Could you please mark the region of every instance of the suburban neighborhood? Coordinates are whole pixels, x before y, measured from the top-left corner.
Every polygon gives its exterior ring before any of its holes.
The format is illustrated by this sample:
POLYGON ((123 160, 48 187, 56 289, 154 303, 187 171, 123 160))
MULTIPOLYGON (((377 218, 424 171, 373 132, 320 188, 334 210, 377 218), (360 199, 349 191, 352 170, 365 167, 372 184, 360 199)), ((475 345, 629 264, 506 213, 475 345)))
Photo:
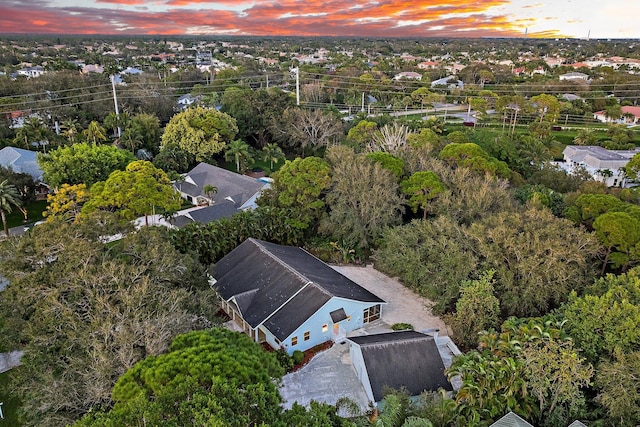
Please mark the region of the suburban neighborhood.
POLYGON ((636 332, 640 324, 640 133, 640 45, 631 40, 552 38, 376 38, 336 37, 20 35, 0 34, 0 207, 3 229, 0 241, 0 426, 210 425, 215 426, 634 426, 640 423, 640 339, 636 332))

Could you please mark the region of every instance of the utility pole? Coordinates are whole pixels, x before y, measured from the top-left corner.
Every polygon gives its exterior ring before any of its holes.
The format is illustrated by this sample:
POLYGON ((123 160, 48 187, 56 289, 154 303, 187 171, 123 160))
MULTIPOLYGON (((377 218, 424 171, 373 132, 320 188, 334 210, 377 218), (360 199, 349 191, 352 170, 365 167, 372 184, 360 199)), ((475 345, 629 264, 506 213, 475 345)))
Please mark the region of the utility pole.
POLYGON ((111 79, 113 94, 115 109, 116 117, 118 124, 117 131, 117 135, 119 139, 121 136, 121 128, 119 122, 119 112, 117 99, 115 83, 115 77, 112 73, 111 78, 111 79))
POLYGON ((362 96, 361 111, 364 112, 365 110, 365 94, 363 91, 362 96))
POLYGON ((296 73, 296 105, 299 106, 300 104, 300 96, 299 77, 299 67, 296 67, 295 71, 296 73))

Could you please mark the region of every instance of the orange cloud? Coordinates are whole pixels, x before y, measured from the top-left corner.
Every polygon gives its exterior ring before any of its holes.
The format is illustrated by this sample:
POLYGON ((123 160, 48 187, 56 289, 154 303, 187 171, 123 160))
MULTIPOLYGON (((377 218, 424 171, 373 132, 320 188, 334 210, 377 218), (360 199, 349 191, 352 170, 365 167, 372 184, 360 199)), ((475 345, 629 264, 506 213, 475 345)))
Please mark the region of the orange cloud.
MULTIPOLYGON (((493 8, 509 4, 512 0, 481 0, 470 2, 466 0, 381 0, 364 2, 360 0, 157 0, 97 0, 93 4, 88 0, 82 0, 83 7, 52 7, 40 2, 28 6, 9 0, 8 4, 0 5, 0 31, 7 33, 16 32, 99 34, 180 34, 202 32, 256 35, 411 37, 509 37, 522 35, 523 22, 490 12, 493 8), (89 5, 100 4, 101 8, 89 5)), ((539 34, 546 36, 559 36, 552 31, 539 34)))

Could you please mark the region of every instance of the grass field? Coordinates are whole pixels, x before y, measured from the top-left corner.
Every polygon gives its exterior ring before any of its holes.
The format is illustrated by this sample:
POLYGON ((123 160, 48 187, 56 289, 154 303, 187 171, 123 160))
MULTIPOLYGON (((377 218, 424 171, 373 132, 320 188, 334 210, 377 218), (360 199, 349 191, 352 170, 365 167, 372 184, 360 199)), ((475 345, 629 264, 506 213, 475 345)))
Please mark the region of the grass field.
POLYGON ((41 201, 36 201, 27 206, 28 216, 28 220, 24 222, 24 217, 21 211, 14 207, 11 213, 7 215, 7 224, 9 228, 29 223, 33 223, 43 219, 42 212, 46 210, 47 203, 46 200, 39 200, 41 201))

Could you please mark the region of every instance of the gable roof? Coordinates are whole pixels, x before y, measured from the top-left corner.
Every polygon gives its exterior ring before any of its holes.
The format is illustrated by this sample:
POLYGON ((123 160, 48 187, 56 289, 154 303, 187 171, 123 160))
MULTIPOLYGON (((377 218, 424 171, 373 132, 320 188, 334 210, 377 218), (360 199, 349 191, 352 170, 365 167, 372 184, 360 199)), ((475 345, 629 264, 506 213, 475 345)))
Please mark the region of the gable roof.
POLYGON ((529 423, 525 420, 513 412, 509 412, 501 418, 489 426, 492 427, 533 427, 533 425, 529 423))
POLYGON ((265 185, 265 183, 253 178, 224 169, 202 162, 184 175, 184 181, 174 184, 178 190, 193 197, 203 196, 208 198, 203 191, 205 185, 214 185, 218 190, 213 197, 215 201, 230 200, 239 208, 248 200, 262 189, 265 185))
POLYGON ((380 401, 384 396, 384 388, 389 387, 395 389, 406 389, 411 396, 418 395, 426 390, 433 391, 442 388, 449 391, 453 389, 450 383, 444 375, 445 368, 436 343, 433 337, 414 331, 400 331, 380 334, 353 337, 347 338, 360 347, 368 375, 375 401, 380 401))
POLYGON ((10 168, 17 173, 25 173, 31 175, 35 181, 42 181, 43 172, 37 162, 36 156, 36 152, 31 151, 15 147, 5 147, 0 150, 0 166, 6 168, 10 168))
POLYGON ((587 427, 586 425, 578 420, 573 421, 568 427, 587 427))
POLYGON ((301 248, 279 245, 255 239, 249 238, 219 261, 214 268, 217 290, 221 297, 228 301, 234 301, 244 320, 254 328, 262 324, 280 340, 284 340, 328 301, 335 297, 364 302, 385 303, 380 298, 355 283, 301 248))

